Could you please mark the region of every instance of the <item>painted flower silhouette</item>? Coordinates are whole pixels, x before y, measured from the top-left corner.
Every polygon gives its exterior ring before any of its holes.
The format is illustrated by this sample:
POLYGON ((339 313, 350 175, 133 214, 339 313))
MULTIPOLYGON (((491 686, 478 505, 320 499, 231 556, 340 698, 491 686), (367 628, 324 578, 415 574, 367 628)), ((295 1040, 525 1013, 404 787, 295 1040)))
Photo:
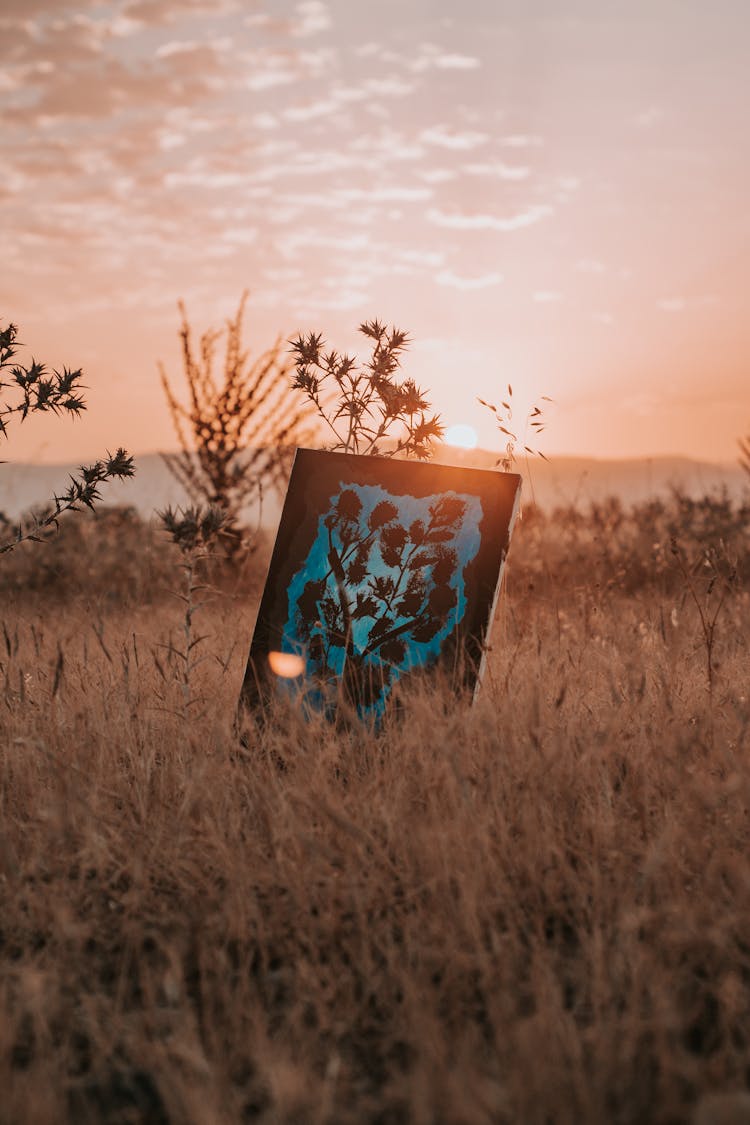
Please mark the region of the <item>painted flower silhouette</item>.
POLYGON ((361 709, 381 708, 394 680, 402 670, 424 661, 424 649, 444 631, 457 612, 460 571, 456 542, 468 507, 465 500, 454 494, 425 498, 424 515, 403 525, 398 504, 388 499, 380 500, 368 511, 355 488, 342 489, 322 522, 325 535, 316 576, 307 579, 293 609, 295 638, 306 648, 309 670, 320 682, 341 682, 347 697, 361 709))

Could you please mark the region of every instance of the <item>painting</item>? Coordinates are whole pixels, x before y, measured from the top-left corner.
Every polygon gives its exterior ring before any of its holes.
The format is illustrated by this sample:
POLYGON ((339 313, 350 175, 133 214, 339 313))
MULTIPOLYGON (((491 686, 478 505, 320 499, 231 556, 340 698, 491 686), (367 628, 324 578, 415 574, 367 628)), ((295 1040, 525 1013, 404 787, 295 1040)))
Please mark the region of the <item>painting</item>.
POLYGON ((362 717, 381 722, 396 684, 436 666, 449 671, 457 688, 476 688, 481 678, 487 636, 493 615, 520 494, 520 478, 517 474, 394 459, 297 449, 253 637, 241 697, 242 705, 255 710, 278 693, 297 698, 304 707, 334 715, 343 700, 362 717))

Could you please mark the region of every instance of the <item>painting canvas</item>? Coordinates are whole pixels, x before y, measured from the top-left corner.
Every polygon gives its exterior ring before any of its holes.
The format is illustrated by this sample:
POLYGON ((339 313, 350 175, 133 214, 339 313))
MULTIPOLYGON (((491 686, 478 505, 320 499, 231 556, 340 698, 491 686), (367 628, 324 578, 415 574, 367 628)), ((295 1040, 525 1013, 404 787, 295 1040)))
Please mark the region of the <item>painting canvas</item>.
POLYGON ((381 720, 397 683, 432 666, 449 670, 457 686, 475 688, 481 677, 487 632, 490 627, 520 493, 520 477, 513 473, 300 449, 295 458, 250 651, 242 693, 242 704, 255 709, 279 692, 299 698, 306 707, 332 713, 343 697, 364 717, 381 720))

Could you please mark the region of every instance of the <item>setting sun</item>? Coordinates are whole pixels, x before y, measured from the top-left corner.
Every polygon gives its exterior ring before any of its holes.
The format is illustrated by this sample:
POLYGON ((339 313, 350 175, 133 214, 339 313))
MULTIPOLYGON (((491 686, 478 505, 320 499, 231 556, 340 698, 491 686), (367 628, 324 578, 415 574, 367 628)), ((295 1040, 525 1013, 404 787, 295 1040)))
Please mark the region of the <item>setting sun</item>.
POLYGON ((467 449, 475 449, 478 443, 478 438, 476 430, 470 425, 464 423, 452 425, 446 430, 445 439, 446 443, 452 446, 467 449))

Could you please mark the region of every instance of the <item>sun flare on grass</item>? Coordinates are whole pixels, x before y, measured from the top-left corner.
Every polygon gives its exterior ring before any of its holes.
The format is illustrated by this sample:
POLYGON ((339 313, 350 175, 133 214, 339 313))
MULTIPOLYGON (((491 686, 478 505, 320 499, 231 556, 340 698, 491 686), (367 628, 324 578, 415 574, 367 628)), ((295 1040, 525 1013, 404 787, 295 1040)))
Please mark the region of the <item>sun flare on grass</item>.
POLYGON ((301 675, 305 670, 305 662, 303 658, 296 654, 288 653, 277 651, 271 651, 268 655, 268 659, 270 667, 273 673, 281 678, 288 679, 292 679, 301 675))
POLYGON ((445 433, 445 441, 448 445, 469 450, 476 448, 478 441, 478 436, 476 431, 472 426, 462 423, 450 426, 445 433))

